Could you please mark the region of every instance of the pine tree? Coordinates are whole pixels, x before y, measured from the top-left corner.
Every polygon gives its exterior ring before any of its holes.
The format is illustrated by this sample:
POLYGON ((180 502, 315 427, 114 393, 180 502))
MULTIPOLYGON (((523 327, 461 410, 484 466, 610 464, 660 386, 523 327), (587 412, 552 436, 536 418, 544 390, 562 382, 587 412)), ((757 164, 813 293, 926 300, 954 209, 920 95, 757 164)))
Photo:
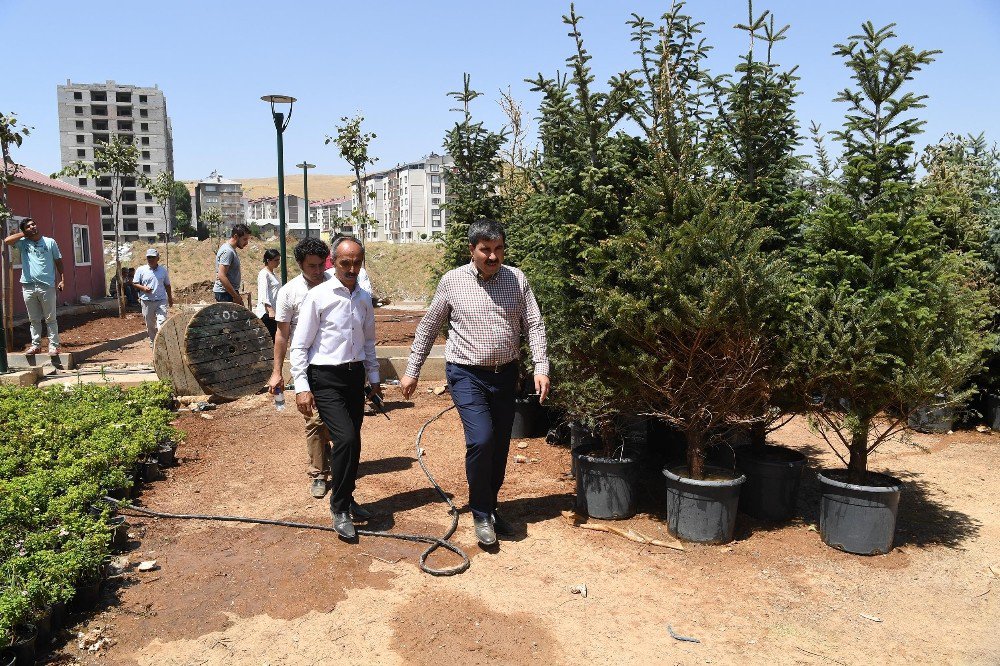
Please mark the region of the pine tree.
POLYGON ((789 334, 790 354, 802 397, 808 399, 816 425, 848 469, 850 482, 861 483, 866 479, 869 455, 884 441, 905 427, 907 413, 944 395, 953 402, 964 398, 958 387, 976 370, 986 340, 986 295, 971 282, 968 258, 947 248, 936 225, 917 211, 912 142, 924 124, 913 115, 926 98, 902 90, 918 71, 933 60, 934 51, 917 51, 905 43, 892 51, 887 43, 896 37, 891 25, 877 30, 869 21, 859 34, 834 47, 849 68, 855 85, 842 91, 836 99, 849 105, 843 129, 834 133, 844 148, 844 170, 838 187, 806 221, 795 311, 799 316, 789 334))
POLYGON ((483 94, 470 88, 470 75, 466 73, 463 79, 463 91, 447 93, 463 105, 457 110, 463 117, 445 136, 444 146, 446 153, 452 157, 454 164, 444 175, 448 196, 445 208, 448 221, 444 242, 445 252, 432 274, 434 286, 445 272, 469 262, 468 228, 472 222, 484 218, 506 223, 503 198, 499 191, 503 166, 499 152, 507 140, 506 131, 494 132, 485 128, 482 122, 474 122, 470 107, 471 103, 483 94))

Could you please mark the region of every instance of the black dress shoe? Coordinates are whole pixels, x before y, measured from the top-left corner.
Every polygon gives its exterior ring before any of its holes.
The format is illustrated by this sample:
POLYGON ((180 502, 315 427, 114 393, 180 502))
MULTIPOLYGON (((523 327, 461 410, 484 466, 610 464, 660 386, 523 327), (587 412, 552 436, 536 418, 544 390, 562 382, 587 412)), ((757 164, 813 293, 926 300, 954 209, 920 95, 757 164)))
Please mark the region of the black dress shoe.
POLYGON ((496 536, 491 519, 488 517, 478 517, 474 516, 473 518, 476 537, 480 545, 485 546, 492 546, 496 544, 496 536))
POLYGON ((333 517, 334 529, 341 538, 349 540, 357 539, 357 534, 349 512, 334 512, 333 517))
POLYGON ((493 526, 496 534, 503 536, 514 536, 516 532, 514 526, 500 515, 498 512, 494 512, 492 516, 493 526))
POLYGON ((352 518, 358 521, 364 522, 372 518, 372 512, 364 508, 356 502, 352 501, 350 507, 350 513, 352 518))

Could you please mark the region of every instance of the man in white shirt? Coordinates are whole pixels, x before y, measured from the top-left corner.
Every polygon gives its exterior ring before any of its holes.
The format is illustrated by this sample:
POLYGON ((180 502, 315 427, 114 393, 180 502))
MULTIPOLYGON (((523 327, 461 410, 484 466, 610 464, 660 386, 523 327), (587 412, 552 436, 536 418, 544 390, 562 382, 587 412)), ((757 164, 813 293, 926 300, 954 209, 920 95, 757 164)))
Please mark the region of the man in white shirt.
POLYGON ((364 260, 364 248, 353 238, 341 238, 333 246, 334 275, 322 284, 309 291, 301 306, 290 352, 297 407, 307 417, 317 410, 331 437, 331 510, 335 530, 344 540, 353 540, 357 537, 351 514, 361 520, 364 512, 353 499, 361 447, 360 433, 364 414, 366 377, 374 393, 381 396, 375 346, 375 327, 374 310, 370 293, 358 286, 358 276, 364 260))
POLYGON ((167 317, 167 308, 173 306, 172 290, 166 267, 158 265, 159 253, 155 248, 149 248, 146 253, 147 265, 136 269, 132 282, 135 288, 140 292, 139 299, 149 338, 150 345, 152 349, 155 337, 167 317))
MULTIPOLYGON (((290 341, 295 331, 301 305, 312 288, 326 281, 330 275, 323 271, 330 253, 329 247, 321 239, 307 238, 297 243, 294 249, 294 255, 302 273, 280 288, 275 300, 275 317, 277 328, 274 343, 274 359, 273 372, 267 384, 272 395, 283 382, 283 365, 290 341)), ((330 436, 318 414, 314 412, 305 417, 306 446, 309 460, 307 471, 310 481, 310 494, 319 500, 327 494, 330 477, 330 436)))

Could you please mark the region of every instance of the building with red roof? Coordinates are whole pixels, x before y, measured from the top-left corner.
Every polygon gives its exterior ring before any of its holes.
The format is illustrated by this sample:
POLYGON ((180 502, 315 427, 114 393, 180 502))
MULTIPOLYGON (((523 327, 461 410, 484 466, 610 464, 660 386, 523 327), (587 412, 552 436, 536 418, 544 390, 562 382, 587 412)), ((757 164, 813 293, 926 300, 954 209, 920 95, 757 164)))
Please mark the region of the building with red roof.
MULTIPOLYGON (((110 205, 109 201, 77 186, 52 178, 22 165, 7 164, 8 173, 16 168, 12 181, 8 186, 8 205, 13 216, 3 234, 7 236, 17 231, 20 221, 27 217, 32 218, 43 235, 55 239, 62 255, 65 273, 65 288, 59 295, 60 305, 76 304, 84 294, 92 299, 102 297, 106 290, 101 221, 101 207, 110 205)), ((16 250, 10 249, 10 259, 13 265, 13 314, 25 314, 25 306, 17 286, 21 280, 20 259, 16 250)))

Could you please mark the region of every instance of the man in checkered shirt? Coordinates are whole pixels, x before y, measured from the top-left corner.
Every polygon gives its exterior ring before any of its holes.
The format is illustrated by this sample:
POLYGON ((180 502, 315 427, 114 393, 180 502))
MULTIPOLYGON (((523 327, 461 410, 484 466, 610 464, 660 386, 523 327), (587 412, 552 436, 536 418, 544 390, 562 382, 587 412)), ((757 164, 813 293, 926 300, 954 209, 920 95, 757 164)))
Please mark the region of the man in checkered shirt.
POLYGON ((495 221, 481 220, 469 225, 470 264, 447 272, 442 278, 429 309, 419 324, 401 387, 404 398, 409 398, 415 389, 420 370, 442 325, 448 320, 450 329, 446 346, 446 374, 452 397, 462 420, 466 441, 466 470, 469 487, 469 500, 477 540, 484 546, 495 545, 497 533, 508 537, 514 533, 513 526, 497 513, 498 494, 504 480, 518 382, 521 334, 526 332, 534 368, 534 384, 540 402, 544 401, 550 386, 544 324, 537 303, 525 276, 519 269, 503 265, 505 236, 502 226, 495 221))

